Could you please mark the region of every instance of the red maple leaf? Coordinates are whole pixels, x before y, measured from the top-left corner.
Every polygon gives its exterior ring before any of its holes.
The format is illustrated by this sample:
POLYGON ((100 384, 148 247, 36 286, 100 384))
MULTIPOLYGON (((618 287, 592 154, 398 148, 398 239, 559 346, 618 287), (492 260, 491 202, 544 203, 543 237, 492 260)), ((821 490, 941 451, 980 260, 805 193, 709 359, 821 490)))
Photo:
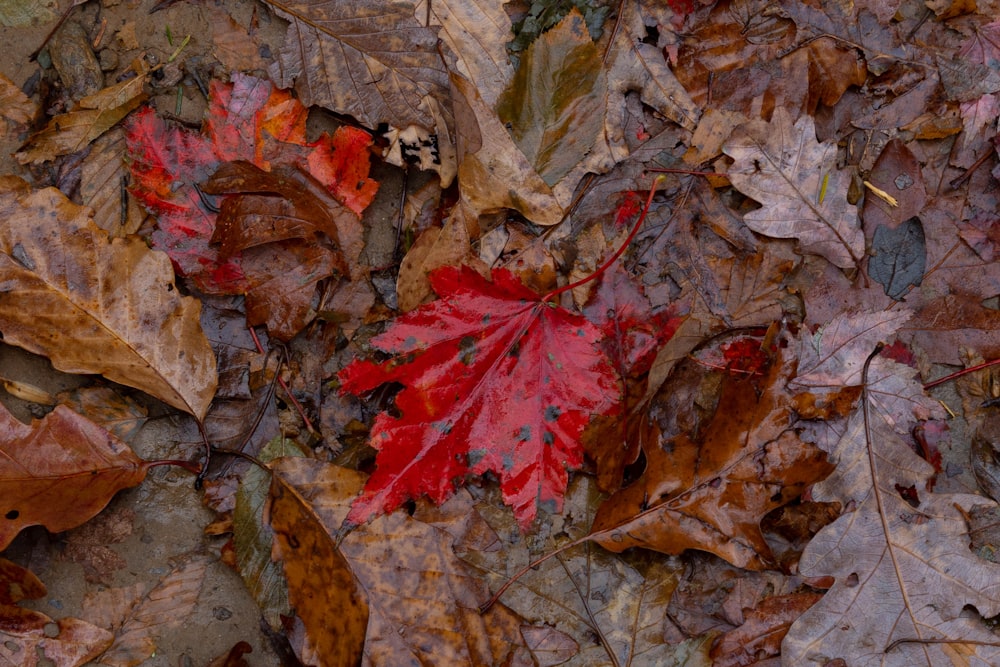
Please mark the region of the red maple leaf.
POLYGON ((311 143, 306 138, 307 109, 287 91, 276 89, 268 82, 248 75, 235 74, 230 85, 213 80, 203 134, 171 126, 148 108, 140 111, 126 127, 133 193, 158 219, 158 229, 152 233, 152 244, 169 255, 177 271, 189 278, 200 291, 213 294, 242 293, 247 287, 238 255, 222 261, 216 248, 210 245, 217 218, 195 186, 205 181, 222 163, 244 159, 267 171, 275 164, 296 165, 311 173, 345 206, 360 214, 373 198, 379 184, 368 178, 370 135, 362 130, 345 126, 311 143))
POLYGON ((397 319, 386 332, 371 340, 375 346, 396 356, 385 362, 356 361, 340 372, 341 392, 360 394, 394 380, 405 385, 395 399, 399 418, 383 412, 375 420, 371 445, 378 450, 376 471, 368 480, 364 493, 355 500, 345 523, 358 526, 378 514, 392 511, 406 501, 425 494, 438 504, 452 495, 456 484, 468 474, 497 473, 505 503, 511 506, 521 527, 528 528, 540 508, 560 512, 570 470, 584 462, 580 436, 592 415, 614 413, 620 406, 620 383, 600 345, 601 331, 582 316, 553 305, 522 284, 511 271, 496 269, 491 283, 468 268, 443 267, 430 274, 431 286, 441 298, 397 319))

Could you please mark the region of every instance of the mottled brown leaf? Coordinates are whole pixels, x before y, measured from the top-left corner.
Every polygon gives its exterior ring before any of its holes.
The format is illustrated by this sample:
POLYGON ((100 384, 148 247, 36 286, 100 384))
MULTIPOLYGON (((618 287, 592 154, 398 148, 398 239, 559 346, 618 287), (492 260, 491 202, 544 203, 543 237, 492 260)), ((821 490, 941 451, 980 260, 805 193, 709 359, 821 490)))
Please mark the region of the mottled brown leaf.
POLYGON ((772 368, 758 390, 751 379, 725 378, 714 417, 699 436, 683 433, 669 441, 655 441, 645 446, 647 467, 639 481, 610 497, 596 516, 592 530, 594 539, 607 549, 619 552, 636 545, 676 555, 687 549, 699 549, 711 552, 742 568, 761 569, 774 565, 774 559, 758 525, 765 514, 797 497, 807 485, 824 477, 833 469, 819 449, 797 438, 785 385, 795 367, 792 358, 774 360, 772 368))
POLYGON ((363 641, 365 660, 371 664, 435 663, 491 666, 501 664, 518 650, 524 650, 518 632, 519 620, 501 605, 481 616, 477 608, 489 596, 484 584, 452 553, 452 535, 439 527, 433 527, 401 513, 383 516, 345 535, 336 552, 333 537, 349 511, 352 499, 364 486, 363 474, 314 460, 287 458, 274 462, 271 515, 285 563, 292 603, 307 627, 313 646, 328 646, 342 657, 349 646, 359 651, 363 641), (315 557, 307 552, 289 562, 288 547, 302 551, 310 544, 331 556, 324 563, 338 563, 338 573, 331 571, 325 575, 358 588, 337 591, 320 577, 303 578, 315 557), (288 532, 274 524, 275 520, 288 525, 289 518, 278 516, 294 494, 299 509, 294 510, 298 527, 299 547, 294 547, 288 532), (366 614, 360 616, 358 607, 341 603, 353 590, 354 600, 367 600, 366 614), (326 626, 319 619, 334 617, 336 625, 326 626), (330 630, 344 625, 344 633, 330 630), (341 650, 333 646, 343 641, 341 650))
POLYGON ((287 89, 294 84, 300 100, 305 106, 318 105, 354 117, 364 126, 373 128, 384 122, 399 129, 414 125, 432 129, 436 121, 423 99, 428 96, 444 102, 448 99, 446 70, 436 47, 438 29, 418 23, 411 2, 390 0, 361 1, 299 0, 284 1, 266 0, 279 16, 290 21, 284 44, 269 71, 278 86, 287 89))
POLYGON ((33 192, 21 180, 8 178, 0 189, 0 325, 5 341, 49 358, 57 369, 67 372, 103 374, 106 378, 144 391, 200 419, 206 414, 216 388, 216 362, 199 324, 200 302, 190 297, 181 297, 174 284, 174 275, 167 255, 150 250, 140 239, 111 239, 87 217, 87 210, 72 203, 53 187, 33 192))
POLYGON ((23 164, 54 160, 57 156, 70 154, 85 148, 88 144, 111 128, 147 99, 143 89, 147 75, 144 71, 139 75, 108 87, 81 99, 77 106, 71 111, 53 118, 45 128, 31 136, 23 149, 16 154, 17 160, 23 164))

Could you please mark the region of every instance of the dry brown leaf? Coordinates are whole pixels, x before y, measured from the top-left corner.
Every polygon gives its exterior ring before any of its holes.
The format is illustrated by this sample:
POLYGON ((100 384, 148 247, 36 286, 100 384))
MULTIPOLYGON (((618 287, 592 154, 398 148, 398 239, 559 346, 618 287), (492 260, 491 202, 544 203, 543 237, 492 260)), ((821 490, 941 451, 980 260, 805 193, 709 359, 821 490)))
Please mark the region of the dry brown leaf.
POLYGON ((724 152, 735 160, 727 174, 737 189, 761 203, 763 208, 744 214, 744 222, 753 230, 770 237, 798 239, 803 252, 819 254, 840 268, 856 268, 865 254, 865 246, 856 208, 846 201, 850 178, 846 170, 837 169, 835 143, 817 141, 812 117, 804 115, 794 122, 786 110, 778 107, 770 123, 758 119, 738 127, 723 147, 724 152))
POLYGON ((785 385, 794 370, 794 360, 778 356, 758 388, 752 378, 725 378, 714 416, 699 436, 682 433, 668 442, 659 441, 659 428, 651 428, 653 441, 644 445, 647 467, 639 481, 610 497, 597 513, 592 530, 596 541, 615 553, 637 545, 669 554, 679 554, 686 549, 701 549, 715 554, 740 567, 756 570, 774 566, 775 561, 758 525, 767 513, 797 498, 807 485, 825 477, 833 469, 817 447, 801 441, 792 425, 792 414, 785 385))
POLYGON ((457 72, 471 81, 479 92, 485 103, 492 106, 508 83, 513 72, 505 44, 510 40, 511 22, 502 3, 490 0, 417 0, 414 10, 415 16, 426 16, 429 5, 433 23, 441 26, 439 36, 456 57, 455 68, 457 72))
MULTIPOLYGON (((0 73, 0 116, 17 125, 27 125, 37 113, 37 109, 34 103, 8 78, 0 73)), ((0 129, 0 137, 5 136, 8 128, 5 123, 0 129)))
POLYGON ((94 222, 112 237, 122 237, 137 231, 145 218, 145 213, 139 203, 127 190, 129 171, 125 163, 126 143, 123 131, 119 128, 114 128, 94 141, 83 164, 80 188, 81 202, 92 209, 94 222))
POLYGON ((231 14, 221 7, 208 5, 203 9, 208 15, 212 31, 211 41, 212 51, 228 71, 250 72, 256 70, 266 70, 271 60, 261 57, 261 47, 254 31, 234 20, 231 14))
POLYGON ((536 224, 553 226, 562 220, 563 210, 552 190, 537 173, 512 139, 490 106, 485 103, 470 81, 454 73, 451 77, 455 107, 458 158, 459 164, 458 175, 461 197, 476 214, 492 213, 509 208, 517 211, 536 224))
POLYGON ((433 270, 442 266, 469 266, 485 277, 489 275, 489 269, 473 252, 471 248, 467 219, 472 217, 465 204, 460 202, 454 209, 442 228, 432 227, 421 235, 403 258, 397 280, 397 297, 400 311, 409 312, 434 295, 427 276, 433 270))
POLYGON ((14 155, 21 164, 44 162, 79 151, 110 129, 143 102, 147 96, 143 90, 147 73, 143 70, 139 75, 108 87, 82 99, 73 110, 51 119, 45 128, 31 136, 24 148, 14 155))
POLYGON ((623 116, 620 110, 624 108, 626 95, 637 90, 643 102, 667 118, 688 130, 694 130, 702 111, 674 75, 665 58, 663 49, 644 42, 648 30, 638 3, 624 3, 621 8, 620 26, 615 41, 611 46, 608 70, 608 96, 604 122, 607 127, 608 147, 616 161, 624 158, 627 153, 623 116))
POLYGON ((373 128, 382 123, 401 129, 414 125, 434 129, 437 121, 424 101, 428 96, 444 103, 448 98, 446 69, 437 49, 437 29, 417 21, 412 3, 389 0, 377 0, 365 2, 317 2, 306 0, 279 1, 265 0, 279 16, 290 21, 284 44, 268 72, 280 88, 295 87, 299 98, 305 106, 319 105, 336 112, 352 116, 364 126, 373 128))
MULTIPOLYGON (((378 518, 344 536, 339 547, 348 572, 336 576, 339 581, 350 575, 355 577, 370 612, 366 631, 351 624, 351 635, 339 635, 322 625, 310 625, 311 641, 327 647, 343 641, 363 641, 366 665, 420 664, 498 665, 524 649, 518 635, 518 619, 500 604, 482 616, 477 609, 489 595, 484 583, 472 574, 453 554, 451 534, 399 512, 378 518)), ((301 508, 297 528, 310 534, 297 538, 300 544, 324 542, 322 553, 334 548, 334 537, 364 483, 363 474, 311 459, 285 458, 275 461, 272 492, 281 504, 293 494, 301 508)), ((320 618, 334 614, 341 625, 357 613, 349 607, 326 607, 331 601, 332 587, 320 580, 304 581, 305 567, 314 562, 312 554, 303 554, 305 560, 284 559, 293 603, 300 617, 320 618), (311 609, 303 609, 306 592, 321 584, 323 591, 314 593, 311 609)), ((288 533, 275 526, 283 554, 293 544, 288 533)), ((272 522, 289 520, 278 516, 284 504, 271 507, 272 522)), ((339 660, 320 664, 342 664, 339 660)))
POLYGON ((151 251, 140 239, 111 239, 87 217, 87 209, 73 204, 54 188, 32 192, 21 179, 8 178, 0 184, 0 283, 9 286, 0 295, 0 325, 6 342, 48 357, 57 369, 73 373, 97 373, 119 383, 140 389, 200 419, 205 416, 217 384, 215 358, 199 324, 200 302, 178 294, 169 260, 164 253, 151 251))
POLYGON ((20 667, 81 667, 89 663, 111 644, 112 635, 105 630, 75 618, 66 618, 55 621, 43 613, 16 607, 0 606, 0 660, 5 664, 20 667))
POLYGON ((789 626, 810 607, 823 597, 820 593, 800 592, 784 595, 777 595, 765 598, 759 605, 746 612, 743 624, 720 637, 713 645, 711 652, 714 667, 740 667, 757 663, 766 657, 779 656, 781 643, 789 626))
POLYGON ((0 549, 5 548, 22 528, 33 525, 43 525, 53 532, 60 532, 80 525, 100 512, 119 490, 138 485, 145 477, 149 465, 136 456, 128 446, 106 431, 63 406, 58 406, 42 420, 26 425, 18 421, 0 404, 0 495, 4 520, 0 525, 0 549))
POLYGON ((103 624, 114 632, 114 642, 96 662, 111 667, 132 667, 141 664, 154 654, 159 633, 187 622, 200 594, 209 561, 207 557, 196 555, 170 572, 153 588, 144 594, 140 585, 124 589, 109 589, 88 594, 84 601, 85 616, 93 619, 102 618, 103 624))
POLYGON ((823 529, 806 548, 799 565, 803 577, 833 576, 837 581, 823 598, 793 624, 782 646, 782 658, 790 664, 807 664, 839 657, 858 667, 910 667, 949 664, 953 648, 961 648, 987 665, 1000 661, 1000 648, 986 645, 997 640, 978 616, 991 617, 1000 612, 1000 566, 981 559, 969 549, 966 518, 974 508, 996 505, 982 496, 928 493, 925 485, 934 471, 932 465, 916 455, 908 439, 918 416, 940 416, 941 408, 927 397, 913 369, 877 356, 868 376, 868 417, 861 407, 852 414, 843 435, 830 454, 839 464, 831 476, 813 487, 813 499, 838 502, 850 510, 823 529), (919 639, 953 639, 954 644, 924 644, 919 639), (978 614, 963 611, 971 604, 978 614), (894 645, 895 640, 917 640, 894 645))
MULTIPOLYGON (((631 665, 635 667, 654 667, 658 665, 685 664, 683 647, 670 646, 664 634, 664 616, 682 566, 649 552, 624 557, 610 554, 593 544, 586 543, 562 552, 526 572, 519 572, 523 566, 565 542, 585 535, 602 497, 592 479, 580 476, 571 482, 567 495, 564 516, 552 531, 559 539, 542 539, 537 536, 512 537, 516 532, 513 516, 488 495, 466 512, 483 517, 497 536, 507 536, 483 545, 456 544, 456 550, 464 560, 474 566, 495 590, 516 573, 522 574, 503 595, 501 602, 526 618, 541 622, 561 632, 552 638, 567 654, 574 645, 578 650, 561 663, 567 667, 588 667, 592 665, 631 665)), ((522 629, 522 634, 529 643, 543 631, 522 629)), ((539 662, 552 657, 533 648, 533 655, 539 662)))

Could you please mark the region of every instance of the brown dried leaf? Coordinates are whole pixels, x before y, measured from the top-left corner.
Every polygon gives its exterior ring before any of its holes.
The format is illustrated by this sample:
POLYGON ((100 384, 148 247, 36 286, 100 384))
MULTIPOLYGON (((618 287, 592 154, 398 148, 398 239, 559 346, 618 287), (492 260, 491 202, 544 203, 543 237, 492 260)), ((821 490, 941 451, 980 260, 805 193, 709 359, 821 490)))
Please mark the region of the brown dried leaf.
POLYGON ((145 477, 149 465, 136 456, 128 446, 106 431, 63 406, 58 406, 42 420, 35 420, 30 426, 19 422, 0 404, 0 498, 4 499, 0 512, 6 517, 0 525, 0 549, 5 548, 23 527, 42 524, 52 532, 60 532, 84 523, 101 511, 119 490, 138 485, 145 477))
POLYGON ((477 215, 496 212, 509 208, 517 211, 536 224, 553 226, 562 220, 563 209, 550 187, 539 175, 515 143, 490 106, 485 103, 472 83, 454 73, 451 78, 455 108, 460 190, 462 199, 477 215))
POLYGON ((143 89, 146 79, 146 71, 139 75, 108 87, 81 99, 75 108, 69 112, 52 118, 44 129, 32 135, 22 150, 14 155, 21 164, 44 162, 53 160, 58 156, 77 152, 111 128, 141 104, 147 97, 143 89))
POLYGON ((986 645, 996 639, 979 618, 1000 614, 1000 566, 981 559, 968 548, 966 517, 974 508, 995 505, 979 495, 926 493, 926 483, 934 473, 932 465, 916 455, 908 440, 917 417, 940 414, 940 407, 925 394, 913 369, 877 356, 871 365, 867 396, 869 416, 856 409, 830 457, 839 461, 836 472, 813 487, 814 500, 836 501, 851 509, 817 535, 803 553, 799 566, 804 577, 833 576, 836 582, 823 599, 794 623, 782 645, 782 657, 790 664, 806 664, 815 654, 842 658, 851 665, 922 666, 949 664, 950 644, 920 644, 919 640, 949 638, 989 665, 1000 660, 1000 648, 986 645), (884 611, 858 617, 859 609, 884 611), (979 615, 962 611, 971 604, 979 615), (914 640, 890 647, 893 641, 914 640))
POLYGON ((145 213, 139 203, 126 189, 130 172, 125 162, 126 144, 124 133, 120 128, 114 128, 94 141, 83 163, 80 191, 82 203, 92 209, 95 223, 113 237, 123 237, 137 231, 145 218, 145 213))
POLYGON ((433 24, 440 25, 439 37, 456 56, 455 70, 474 84, 486 104, 493 105, 509 81, 513 73, 506 46, 511 34, 511 21, 502 4, 491 0, 417 0, 414 9, 414 16, 426 16, 429 5, 433 24))
MULTIPOLYGON (((561 524, 552 531, 558 540, 540 539, 536 536, 509 537, 517 533, 513 516, 488 495, 466 511, 484 517, 496 536, 508 536, 485 545, 455 545, 461 558, 475 567, 495 590, 516 573, 522 574, 503 595, 503 603, 526 618, 542 620, 558 629, 562 635, 554 638, 568 653, 571 640, 578 649, 564 664, 568 667, 611 664, 641 666, 685 664, 682 649, 669 645, 664 635, 664 615, 681 568, 678 564, 647 552, 628 557, 613 555, 588 542, 569 549, 522 573, 523 566, 567 541, 584 536, 602 497, 591 479, 579 476, 570 483, 561 524)), ((540 631, 526 632, 522 627, 522 634, 528 642, 540 631)), ((534 653, 539 661, 550 656, 534 653)))
POLYGON ((48 357, 57 369, 73 373, 99 373, 114 381, 140 389, 200 419, 205 416, 216 388, 216 362, 199 324, 200 303, 192 297, 182 297, 175 288, 172 268, 166 254, 151 251, 140 239, 110 239, 87 216, 87 210, 70 202, 55 188, 31 192, 23 181, 9 178, 0 185, 0 283, 8 286, 0 295, 0 325, 6 342, 48 357))
POLYGON ((114 631, 114 641, 110 648, 97 660, 97 664, 113 667, 133 667, 143 663, 155 653, 157 635, 163 631, 187 622, 200 594, 209 562, 208 558, 201 556, 192 558, 169 573, 151 590, 144 594, 138 586, 125 589, 110 589, 88 594, 83 603, 87 618, 103 618, 103 624, 114 631))
POLYGON ((111 644, 113 635, 105 630, 75 618, 66 618, 55 621, 43 613, 12 606, 0 606, 0 660, 6 665, 21 667, 81 667, 88 664, 111 644))
POLYGON ((726 633, 713 645, 710 655, 713 659, 713 667, 738 667, 757 663, 766 657, 772 657, 780 654, 781 643, 789 626, 810 607, 822 598, 821 593, 801 592, 784 595, 777 595, 765 598, 759 605, 746 612, 743 624, 737 628, 726 633))
POLYGON ((352 646, 351 655, 359 654, 363 642, 366 661, 372 664, 431 663, 442 664, 497 665, 519 649, 518 619, 500 605, 481 616, 477 608, 489 595, 484 583, 469 572, 452 552, 452 535, 399 512, 380 518, 345 535, 336 552, 334 536, 347 514, 352 500, 365 484, 362 474, 315 460, 288 458, 274 462, 273 502, 270 515, 284 561, 293 606, 306 624, 310 642, 317 648, 327 646, 336 658, 319 664, 349 664, 346 646, 352 646), (321 577, 309 574, 316 561, 307 545, 328 556, 324 563, 340 563, 321 577), (344 583, 339 592, 328 582, 332 580, 344 583))
MULTIPOLYGON (((25 125, 29 123, 38 111, 35 105, 9 78, 0 73, 0 116, 17 125, 25 125)), ((0 127, 0 138, 6 135, 7 129, 6 124, 0 127)))
POLYGON ((442 228, 432 227, 421 234, 402 260, 397 281, 397 297, 400 311, 407 312, 414 309, 434 295, 427 275, 433 270, 442 266, 469 266, 485 277, 489 276, 489 268, 471 250, 467 219, 472 215, 461 201, 454 209, 442 228))
POLYGON ((599 510, 592 529, 593 539, 609 550, 620 552, 631 547, 640 546, 669 554, 679 554, 686 549, 700 549, 716 554, 737 566, 752 570, 772 567, 775 561, 758 525, 766 514, 798 497, 807 485, 825 477, 833 469, 819 448, 801 441, 792 425, 792 415, 785 384, 795 368, 792 359, 776 359, 758 391, 751 379, 725 378, 715 415, 699 438, 682 433, 670 442, 655 442, 645 446, 647 465, 642 477, 633 485, 611 496, 599 510))
POLYGON ((735 187, 762 204, 762 208, 745 214, 744 221, 753 230, 770 237, 798 239, 803 251, 820 255, 841 268, 856 268, 865 254, 864 236, 861 230, 856 209, 846 201, 850 178, 846 170, 838 169, 836 163, 836 144, 817 142, 813 118, 805 114, 794 122, 786 110, 778 107, 770 123, 757 119, 737 128, 723 147, 724 152, 735 160, 727 174, 735 187))
POLYGON ((336 112, 352 116, 364 126, 374 128, 383 122, 400 129, 413 125, 432 130, 437 123, 424 100, 428 96, 444 103, 448 98, 446 69, 437 50, 437 28, 425 26, 415 18, 413 4, 391 0, 377 0, 364 2, 316 2, 305 0, 282 2, 267 0, 278 16, 290 21, 284 44, 268 72, 281 89, 295 86, 299 98, 305 106, 319 105, 336 112))

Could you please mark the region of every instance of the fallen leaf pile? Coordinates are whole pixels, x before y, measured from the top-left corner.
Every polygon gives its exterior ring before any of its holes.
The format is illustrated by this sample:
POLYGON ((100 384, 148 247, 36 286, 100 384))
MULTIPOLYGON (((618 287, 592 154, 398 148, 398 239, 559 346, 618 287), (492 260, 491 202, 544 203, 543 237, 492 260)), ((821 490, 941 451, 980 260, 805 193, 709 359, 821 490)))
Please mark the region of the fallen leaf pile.
MULTIPOLYGON (((771 3, 760 0, 506 3, 490 0, 192 3, 146 1, 139 20, 113 3, 73 2, 70 22, 19 70, 0 72, 0 139, 11 146, 0 177, 0 360, 11 345, 44 358, 58 389, 0 366, 0 546, 12 560, 0 560, 0 663, 134 666, 174 649, 162 638, 186 624, 216 591, 217 568, 244 582, 262 626, 212 645, 211 664, 396 665, 997 665, 1000 567, 990 521, 997 507, 1000 326, 999 22, 990 3, 771 3), (142 490, 188 478, 217 519, 175 559, 150 549, 152 579, 127 581, 118 546, 129 540, 142 490), (45 547, 83 568, 89 589, 61 619, 39 609, 46 587, 31 571, 45 547), (205 28, 180 40, 169 24, 181 17, 205 28), (87 56, 69 68, 70 47, 87 56)), ((0 28, 56 23, 52 13, 0 8, 0 28)))

